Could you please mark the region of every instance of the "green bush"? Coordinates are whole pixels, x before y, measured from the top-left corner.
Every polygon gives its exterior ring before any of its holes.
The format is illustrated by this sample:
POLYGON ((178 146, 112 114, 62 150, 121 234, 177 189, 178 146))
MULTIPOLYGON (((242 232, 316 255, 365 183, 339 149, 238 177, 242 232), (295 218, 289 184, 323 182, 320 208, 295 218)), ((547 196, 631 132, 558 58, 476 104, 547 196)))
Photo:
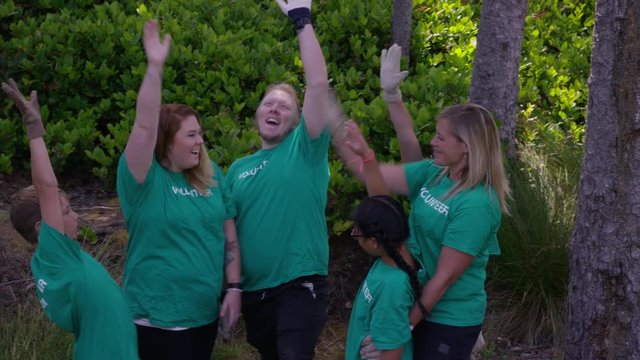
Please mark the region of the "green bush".
MULTIPOLYGON (((141 39, 144 20, 158 17, 162 30, 173 35, 172 49, 164 74, 163 101, 185 103, 199 110, 211 157, 225 169, 234 160, 261 147, 253 123, 254 113, 265 86, 276 81, 289 81, 301 94, 304 90, 303 71, 294 30, 273 1, 234 0, 230 2, 205 0, 146 2, 108 1, 10 0, 0 4, 0 73, 4 80, 12 76, 24 90, 38 89, 52 161, 61 179, 101 180, 107 190, 113 190, 116 164, 126 142, 135 114, 135 102, 146 64, 141 39)), ((551 273, 525 277, 535 269, 548 269, 540 263, 525 264, 528 259, 547 251, 558 261, 553 267, 565 269, 563 244, 539 245, 529 237, 565 241, 567 223, 548 224, 550 214, 565 213, 570 196, 561 201, 549 193, 528 195, 527 190, 540 189, 546 179, 532 163, 553 163, 560 152, 548 151, 549 145, 566 139, 580 147, 583 137, 594 3, 571 0, 543 0, 529 3, 521 58, 518 139, 522 153, 546 154, 543 160, 527 160, 511 169, 517 205, 512 219, 505 219, 500 239, 504 254, 495 264, 492 278, 497 289, 512 288, 531 299, 532 289, 556 297, 563 285, 549 279, 551 273), (529 224, 527 216, 535 216, 537 225, 529 224), (507 280, 511 272, 524 276, 507 280)), ((313 5, 315 27, 327 61, 330 80, 348 116, 358 120, 382 161, 399 161, 399 148, 379 88, 379 53, 391 43, 391 0, 363 1, 317 0, 313 5)), ((425 154, 434 131, 434 117, 445 106, 467 100, 481 3, 477 1, 445 0, 415 0, 410 75, 400 86, 425 154)), ((364 190, 332 153, 330 168, 332 172, 327 217, 334 239, 349 228, 348 213, 364 190)), ((0 101, 0 172, 7 174, 28 168, 28 148, 17 110, 5 96, 0 101)), ((523 337, 539 339, 554 335, 536 330, 523 337)), ((511 300, 533 310, 529 302, 511 300)), ((530 321, 542 323, 540 313, 530 321)))

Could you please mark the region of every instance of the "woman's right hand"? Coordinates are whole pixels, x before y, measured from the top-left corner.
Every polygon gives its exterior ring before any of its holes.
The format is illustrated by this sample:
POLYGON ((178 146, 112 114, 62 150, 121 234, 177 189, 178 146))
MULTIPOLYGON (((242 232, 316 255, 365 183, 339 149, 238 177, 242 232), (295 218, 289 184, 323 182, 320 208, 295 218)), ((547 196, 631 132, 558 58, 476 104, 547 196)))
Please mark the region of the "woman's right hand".
POLYGON ((369 146, 367 142, 361 132, 358 126, 353 120, 346 121, 345 127, 347 138, 346 143, 353 153, 363 158, 370 156, 372 151, 369 146))
POLYGON ((161 68, 163 67, 169 53, 169 49, 171 41, 171 37, 169 34, 165 34, 161 42, 158 26, 158 22, 155 20, 150 20, 145 23, 143 35, 143 43, 149 66, 161 68))

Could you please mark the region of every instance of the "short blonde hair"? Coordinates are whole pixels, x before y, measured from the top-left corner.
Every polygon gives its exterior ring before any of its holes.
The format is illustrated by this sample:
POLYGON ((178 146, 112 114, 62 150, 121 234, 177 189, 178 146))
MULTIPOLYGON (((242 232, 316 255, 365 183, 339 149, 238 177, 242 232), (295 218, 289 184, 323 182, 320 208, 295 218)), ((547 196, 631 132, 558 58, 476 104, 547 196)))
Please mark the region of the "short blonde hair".
MULTIPOLYGON (((446 107, 437 117, 437 121, 442 120, 447 122, 454 136, 466 145, 468 150, 466 167, 463 169, 461 177, 456 184, 444 197, 448 198, 463 190, 468 189, 480 184, 486 187, 491 187, 496 191, 501 210, 504 214, 509 214, 507 200, 511 193, 503 162, 503 156, 498 129, 490 112, 485 108, 479 105, 470 103, 446 107)), ((448 168, 445 168, 439 179, 448 173, 448 168)))
MULTIPOLYGON (((296 108, 296 118, 294 124, 296 125, 299 123, 301 115, 301 108, 298 96, 296 91, 293 86, 287 83, 282 82, 278 83, 274 83, 268 86, 265 91, 262 97, 261 103, 267 95, 271 92, 276 90, 280 90, 290 95, 294 101, 296 108)), ((258 111, 256 110, 256 116, 258 111)))

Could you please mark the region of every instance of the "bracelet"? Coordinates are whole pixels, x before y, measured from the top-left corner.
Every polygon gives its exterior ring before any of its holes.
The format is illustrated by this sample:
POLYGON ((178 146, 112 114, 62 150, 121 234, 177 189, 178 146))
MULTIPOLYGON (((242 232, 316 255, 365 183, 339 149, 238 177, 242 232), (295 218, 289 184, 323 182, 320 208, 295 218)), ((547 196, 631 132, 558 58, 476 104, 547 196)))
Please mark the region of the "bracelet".
POLYGON ((375 159, 375 152, 372 150, 370 150, 369 155, 364 157, 363 158, 363 163, 366 163, 371 161, 375 159))
POLYGON ((430 313, 422 303, 419 299, 417 302, 418 307, 420 310, 422 314, 425 318, 430 315, 430 313))
POLYGON ((302 8, 296 8, 288 11, 288 15, 291 21, 294 25, 297 31, 301 30, 308 24, 312 24, 310 8, 300 7, 302 8))
POLYGON ((243 288, 242 283, 238 282, 232 282, 227 284, 227 289, 235 289, 242 290, 243 288))
POLYGON ((242 289, 236 288, 227 288, 226 290, 227 292, 231 291, 234 292, 238 292, 242 293, 243 291, 242 289))

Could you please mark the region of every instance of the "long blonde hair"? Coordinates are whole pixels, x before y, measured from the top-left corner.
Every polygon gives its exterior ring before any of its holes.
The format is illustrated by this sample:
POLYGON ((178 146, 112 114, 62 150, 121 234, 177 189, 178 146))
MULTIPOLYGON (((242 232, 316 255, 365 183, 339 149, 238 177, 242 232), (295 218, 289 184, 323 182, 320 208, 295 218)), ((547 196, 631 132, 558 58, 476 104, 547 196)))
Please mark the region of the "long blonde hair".
MULTIPOLYGON (((190 116, 194 116, 200 125, 199 118, 195 110, 186 105, 180 104, 165 104, 161 106, 158 130, 155 151, 156 159, 160 162, 166 159, 169 147, 182 122, 190 116)), ((187 182, 203 195, 206 195, 208 189, 216 185, 215 176, 208 154, 206 147, 203 142, 201 146, 198 165, 192 168, 184 170, 187 182)))
MULTIPOLYGON (((490 112, 485 108, 476 104, 468 103, 446 107, 437 117, 437 120, 446 120, 454 136, 465 144, 468 150, 467 157, 467 163, 454 187, 448 191, 444 198, 449 198, 462 191, 480 184, 494 189, 497 194, 501 210, 504 214, 509 214, 507 199, 512 195, 503 162, 503 157, 498 129, 490 112)), ((445 167, 436 182, 448 174, 449 168, 445 167)))

